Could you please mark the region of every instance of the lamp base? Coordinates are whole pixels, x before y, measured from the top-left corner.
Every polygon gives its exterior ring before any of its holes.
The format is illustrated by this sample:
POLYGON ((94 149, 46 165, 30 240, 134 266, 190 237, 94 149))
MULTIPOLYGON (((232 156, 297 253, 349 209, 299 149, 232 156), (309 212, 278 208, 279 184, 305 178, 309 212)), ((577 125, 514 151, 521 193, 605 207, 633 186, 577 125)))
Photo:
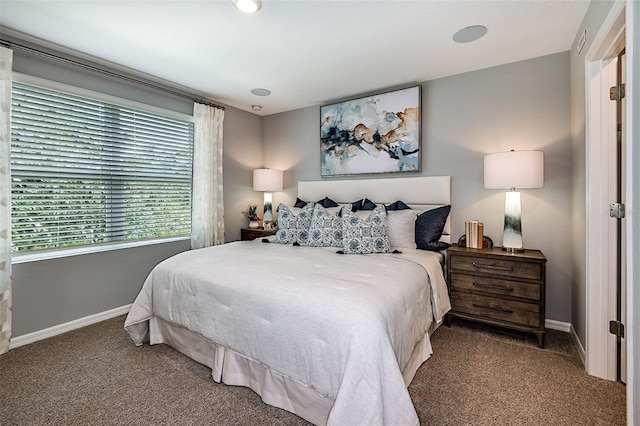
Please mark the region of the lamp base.
POLYGON ((272 208, 272 193, 268 191, 264 192, 263 216, 263 223, 271 222, 273 221, 272 208))
POLYGON ((523 248, 504 247, 503 247, 502 246, 502 251, 505 251, 511 253, 521 253, 525 251, 525 249, 523 248))
POLYGON ((505 198, 505 204, 504 225, 502 250, 509 252, 520 252, 524 251, 522 242, 521 223, 521 201, 520 192, 516 191, 507 191, 505 198))

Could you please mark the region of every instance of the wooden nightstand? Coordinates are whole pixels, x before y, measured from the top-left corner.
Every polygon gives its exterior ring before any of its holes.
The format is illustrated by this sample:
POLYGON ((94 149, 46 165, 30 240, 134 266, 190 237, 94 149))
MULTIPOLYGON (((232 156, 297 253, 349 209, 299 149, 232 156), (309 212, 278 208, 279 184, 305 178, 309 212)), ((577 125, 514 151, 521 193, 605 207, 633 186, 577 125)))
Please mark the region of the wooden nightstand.
POLYGON ((455 317, 476 321, 521 331, 534 333, 537 337, 539 346, 544 348, 545 326, 545 271, 546 257, 538 250, 526 250, 522 253, 507 253, 500 248, 482 249, 472 249, 453 245, 448 249, 447 278, 452 307, 447 316, 447 325, 455 317))
POLYGON ((278 231, 276 230, 266 230, 262 228, 241 228, 241 241, 249 240, 253 240, 257 238, 265 237, 273 235, 278 231))

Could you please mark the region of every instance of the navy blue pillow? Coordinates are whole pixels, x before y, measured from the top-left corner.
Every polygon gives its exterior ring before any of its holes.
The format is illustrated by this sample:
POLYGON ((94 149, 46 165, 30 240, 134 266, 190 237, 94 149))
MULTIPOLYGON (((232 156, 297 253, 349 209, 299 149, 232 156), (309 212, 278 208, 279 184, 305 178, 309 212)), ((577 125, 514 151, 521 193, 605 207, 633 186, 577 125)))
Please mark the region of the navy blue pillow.
POLYGON ((377 206, 375 206, 377 205, 367 198, 366 198, 358 200, 352 203, 352 212, 359 211, 359 210, 370 211, 374 210, 377 206))
POLYGON ((397 200, 395 202, 385 206, 386 210, 389 211, 395 211, 400 210, 411 209, 408 205, 403 202, 404 201, 397 200))
POLYGON ((301 208, 305 207, 308 203, 305 201, 301 200, 298 198, 297 197, 296 202, 293 207, 300 208, 301 208))
POLYGON ((446 249, 451 245, 439 241, 443 231, 447 218, 449 215, 451 207, 452 206, 448 205, 423 212, 416 218, 415 227, 415 241, 418 249, 437 251, 446 249))
POLYGON ((323 199, 318 201, 317 204, 319 204, 323 207, 325 208, 338 207, 338 204, 334 201, 331 199, 327 197, 326 197, 323 199))

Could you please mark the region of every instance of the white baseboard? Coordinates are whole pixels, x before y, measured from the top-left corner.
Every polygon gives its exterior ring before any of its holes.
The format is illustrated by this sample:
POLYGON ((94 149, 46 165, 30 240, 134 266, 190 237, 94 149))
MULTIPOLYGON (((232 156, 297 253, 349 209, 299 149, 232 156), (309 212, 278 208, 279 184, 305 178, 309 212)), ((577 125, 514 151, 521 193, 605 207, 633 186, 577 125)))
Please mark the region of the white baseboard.
POLYGON ((587 365, 585 363, 586 355, 585 350, 577 335, 575 330, 572 324, 570 323, 553 320, 545 319, 545 326, 546 328, 560 331, 569 333, 573 340, 583 365, 583 366, 587 365))
POLYGON ((576 332, 572 325, 571 327, 570 332, 570 333, 574 341, 577 350, 582 362, 583 366, 586 366, 586 353, 584 348, 578 337, 576 332))
POLYGON ((16 337, 11 339, 10 349, 12 349, 64 333, 86 326, 96 323, 128 313, 132 305, 132 304, 127 305, 78 319, 65 323, 27 334, 16 337))
POLYGON ((546 328, 564 332, 569 333, 572 327, 570 323, 553 320, 547 319, 545 321, 545 326, 546 328))

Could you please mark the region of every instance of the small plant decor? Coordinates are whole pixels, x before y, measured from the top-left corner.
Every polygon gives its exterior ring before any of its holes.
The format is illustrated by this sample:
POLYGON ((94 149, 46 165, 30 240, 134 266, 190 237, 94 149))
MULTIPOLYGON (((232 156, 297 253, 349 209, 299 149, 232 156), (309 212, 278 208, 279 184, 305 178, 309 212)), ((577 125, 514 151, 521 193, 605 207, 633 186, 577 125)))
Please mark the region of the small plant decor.
POLYGON ((257 214, 257 205, 249 205, 247 211, 243 212, 242 213, 246 216, 249 221, 260 221, 261 219, 257 214))

